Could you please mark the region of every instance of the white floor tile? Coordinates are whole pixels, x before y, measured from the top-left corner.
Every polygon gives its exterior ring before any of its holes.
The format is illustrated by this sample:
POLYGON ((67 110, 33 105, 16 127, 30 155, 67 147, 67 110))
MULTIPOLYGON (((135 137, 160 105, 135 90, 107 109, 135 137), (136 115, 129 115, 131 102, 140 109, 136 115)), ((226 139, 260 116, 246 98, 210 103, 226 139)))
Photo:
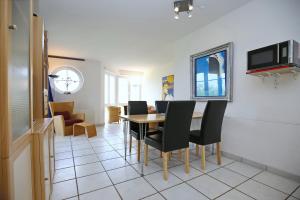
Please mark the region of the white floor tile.
POLYGON ((53 187, 52 199, 55 200, 60 200, 72 197, 77 195, 77 191, 76 182, 75 180, 68 180, 70 181, 66 181, 54 184, 53 187))
POLYGON ((144 200, 164 200, 164 198, 158 193, 153 195, 152 195, 143 199, 144 200))
POLYGON ((92 146, 87 142, 86 144, 78 145, 73 145, 72 147, 73 151, 76 150, 91 149, 92 149, 92 146))
POLYGON ((58 169, 66 168, 74 166, 72 157, 71 159, 58 160, 55 162, 55 166, 57 170, 58 169))
POLYGON ((291 195, 298 198, 299 200, 300 198, 300 187, 291 195))
POLYGON ((113 183, 116 184, 122 182, 139 177, 141 176, 130 166, 125 166, 127 167, 124 167, 112 170, 107 172, 113 183))
POLYGON ((116 187, 120 194, 123 200, 137 200, 151 195, 156 193, 156 190, 148 183, 142 178, 139 178, 132 180, 124 182, 124 183, 117 184, 116 187))
POLYGON ((97 153, 108 152, 109 151, 113 151, 114 149, 110 146, 102 146, 100 147, 94 147, 94 151, 97 153))
POLYGON ((73 153, 74 157, 84 156, 87 155, 94 154, 95 153, 92 148, 88 149, 74 150, 73 153))
POLYGON ((203 175, 199 177, 188 181, 188 185, 189 184, 208 197, 212 199, 217 197, 223 194, 229 190, 230 190, 230 187, 206 175, 203 175))
POLYGON ((117 159, 105 160, 107 161, 102 161, 102 164, 106 170, 109 170, 118 168, 128 165, 128 163, 122 158, 115 158, 117 159))
POLYGON ((120 157, 120 155, 115 151, 109 151, 111 152, 107 152, 99 153, 97 154, 100 161, 111 159, 120 157))
POLYGON ((70 168, 59 169, 55 171, 54 182, 54 183, 63 181, 68 180, 76 178, 75 177, 74 167, 70 167, 70 168))
POLYGON ((145 177, 151 184, 154 187, 159 191, 161 191, 165 189, 169 188, 182 182, 181 180, 172 174, 170 172, 168 175, 168 180, 164 180, 163 176, 163 172, 161 171, 146 176, 145 177))
POLYGON ((253 179, 257 181, 265 184, 283 192, 289 194, 293 192, 300 184, 296 182, 280 176, 271 173, 264 171, 266 172, 261 173, 253 178, 253 179))
POLYGON ((71 146, 67 146, 65 147, 60 147, 55 149, 55 153, 71 152, 72 151, 71 146))
POLYGON ((55 160, 59 160, 71 158, 73 157, 72 152, 65 152, 61 153, 56 153, 55 156, 55 160))
POLYGON ((215 200, 254 200, 254 199, 236 190, 231 190, 220 197, 215 200))
MULTIPOLYGON (((221 159, 221 166, 224 166, 230 164, 234 162, 235 161, 226 157, 222 156, 221 159)), ((207 157, 206 160, 215 164, 217 164, 217 162, 216 155, 211 155, 207 157)))
MULTIPOLYGON (((182 161, 177 160, 177 157, 176 160, 174 156, 172 156, 171 160, 168 161, 168 166, 169 168, 174 167, 180 165, 184 164, 183 163, 182 161)), ((158 158, 153 160, 151 160, 160 166, 162 167, 163 165, 163 160, 162 158, 158 158)))
POLYGON ((251 166, 244 163, 239 162, 235 162, 231 164, 226 166, 226 168, 230 169, 243 175, 248 177, 252 177, 256 175, 262 171, 262 170, 251 166))
POLYGON ((108 187, 101 189, 88 193, 81 195, 80 196, 80 200, 97 200, 101 199, 106 200, 119 200, 121 199, 118 194, 114 187, 113 186, 109 186, 111 187, 108 187))
POLYGON ((112 184, 109 178, 105 172, 100 173, 84 177, 78 178, 77 183, 78 181, 78 185, 79 193, 81 194, 99 189, 112 185, 112 184))
MULTIPOLYGON (((144 167, 143 171, 144 169, 144 175, 146 175, 159 171, 163 170, 162 169, 162 167, 158 165, 153 162, 149 161, 148 164, 148 166, 144 166, 143 169, 144 167)), ((140 173, 141 173, 141 164, 138 163, 138 164, 131 165, 140 173)))
POLYGON ((220 181, 225 183, 232 187, 234 187, 240 184, 248 179, 249 178, 244 176, 227 169, 223 168, 219 168, 221 169, 218 169, 209 173, 208 174, 213 177, 219 180, 220 181))
POLYGON ((286 200, 300 200, 295 198, 296 197, 291 196, 286 200))
POLYGON ((201 165, 201 160, 196 160, 191 162, 191 166, 198 170, 199 170, 204 173, 207 173, 216 169, 220 168, 220 166, 213 163, 207 162, 206 161, 206 165, 205 170, 202 170, 201 165))
POLYGON ((251 180, 248 181, 237 187, 237 190, 241 191, 246 194, 258 200, 282 200, 286 198, 287 196, 287 195, 272 188, 264 185, 255 181, 251 180))
POLYGON ((99 160, 99 159, 96 154, 92 154, 92 155, 83 156, 79 157, 75 157, 74 159, 76 167, 78 165, 81 165, 91 163, 98 162, 99 160))
POLYGON ((104 171, 104 169, 100 162, 94 162, 96 163, 91 163, 83 165, 77 166, 75 168, 76 172, 76 176, 79 177, 85 176, 97 173, 99 173, 104 171))
POLYGON ((185 199, 192 200, 207 200, 209 199, 196 190, 185 183, 181 183, 183 184, 178 185, 163 191, 162 194, 166 199, 171 200, 181 200, 185 199))
POLYGON ((195 168, 190 167, 190 171, 188 175, 185 171, 185 165, 179 165, 181 166, 174 167, 169 169, 169 171, 181 179, 185 181, 189 180, 198 176, 202 175, 203 173, 198 170, 194 169, 195 168))

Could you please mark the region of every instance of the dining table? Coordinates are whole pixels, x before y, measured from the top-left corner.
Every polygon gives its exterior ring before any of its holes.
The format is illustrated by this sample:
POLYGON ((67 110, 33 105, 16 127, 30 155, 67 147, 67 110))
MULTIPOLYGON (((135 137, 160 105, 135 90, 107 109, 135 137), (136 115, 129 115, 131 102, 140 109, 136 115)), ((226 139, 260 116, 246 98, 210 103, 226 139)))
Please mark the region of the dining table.
MULTIPOLYGON (((145 133, 147 132, 147 127, 146 125, 150 123, 155 123, 164 122, 165 120, 165 114, 163 113, 156 113, 152 114, 148 114, 128 115, 119 115, 120 118, 123 122, 124 144, 125 158, 126 161, 127 159, 127 137, 129 133, 129 122, 133 122, 138 124, 139 126, 139 131, 140 137, 142 141, 144 140, 145 133)), ((194 112, 192 118, 193 119, 202 119, 203 115, 201 112, 194 112)), ((144 176, 144 172, 143 168, 144 162, 142 158, 141 160, 143 161, 139 161, 141 165, 141 176, 144 176)), ((143 142, 142 143, 143 146, 143 142)))

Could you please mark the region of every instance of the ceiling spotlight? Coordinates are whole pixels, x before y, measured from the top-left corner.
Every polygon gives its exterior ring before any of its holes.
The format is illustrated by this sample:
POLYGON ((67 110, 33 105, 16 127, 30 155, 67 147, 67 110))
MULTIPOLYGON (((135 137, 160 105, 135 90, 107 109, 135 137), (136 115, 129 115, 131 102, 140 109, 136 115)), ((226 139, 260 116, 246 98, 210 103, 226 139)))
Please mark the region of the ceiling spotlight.
POLYGON ((179 14, 182 12, 187 12, 189 18, 193 17, 192 16, 191 12, 193 9, 193 0, 174 0, 174 10, 175 14, 174 18, 177 19, 179 18, 179 14))

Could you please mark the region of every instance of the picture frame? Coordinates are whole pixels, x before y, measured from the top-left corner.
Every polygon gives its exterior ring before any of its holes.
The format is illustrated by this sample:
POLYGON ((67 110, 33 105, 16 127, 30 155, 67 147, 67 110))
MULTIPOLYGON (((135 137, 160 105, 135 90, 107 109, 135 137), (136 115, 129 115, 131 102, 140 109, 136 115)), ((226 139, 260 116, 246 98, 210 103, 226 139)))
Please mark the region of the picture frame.
POLYGON ((234 43, 230 42, 199 53, 190 56, 190 62, 191 68, 190 72, 191 78, 190 88, 191 94, 191 99, 199 101, 218 100, 223 100, 232 101, 232 94, 233 58, 233 44, 234 43))

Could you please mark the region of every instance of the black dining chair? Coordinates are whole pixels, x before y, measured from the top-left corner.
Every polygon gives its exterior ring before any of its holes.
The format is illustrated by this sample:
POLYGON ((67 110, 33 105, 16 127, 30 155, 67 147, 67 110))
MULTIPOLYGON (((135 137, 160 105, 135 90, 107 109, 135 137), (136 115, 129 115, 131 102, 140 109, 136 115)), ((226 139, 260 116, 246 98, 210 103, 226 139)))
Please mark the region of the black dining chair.
MULTIPOLYGON (((166 112, 166 111, 169 101, 155 101, 156 113, 161 113, 165 114, 166 112)), ((159 122, 157 128, 158 130, 162 130, 164 126, 164 122, 159 122)))
MULTIPOLYGON (((138 161, 140 161, 140 160, 141 140, 144 139, 140 137, 140 132, 139 125, 138 123, 130 122, 129 123, 129 128, 130 138, 129 147, 129 151, 131 154, 132 144, 132 137, 133 137, 137 140, 138 150, 138 161)), ((128 101, 128 115, 149 114, 148 113, 147 102, 145 101, 128 101)), ((148 125, 146 125, 146 129, 148 132, 148 125)))
POLYGON ((201 145, 201 167, 204 171, 205 169, 205 145, 214 144, 216 143, 217 150, 216 151, 217 158, 217 162, 220 166, 221 162, 221 132, 224 115, 227 104, 227 101, 208 101, 205 109, 204 112, 201 124, 201 129, 199 130, 193 130, 190 132, 190 136, 189 141, 196 144, 196 153, 198 156, 199 152, 199 145, 201 145))
POLYGON ((190 169, 189 166, 189 137, 191 122, 195 105, 195 101, 171 101, 167 107, 164 128, 162 131, 157 130, 162 134, 146 135, 145 140, 144 160, 147 167, 148 163, 148 145, 149 145, 161 151, 163 155, 163 166, 164 174, 163 176, 166 181, 168 178, 168 165, 169 155, 171 151, 185 149, 185 170, 188 174, 190 169))
POLYGON ((123 106, 124 111, 124 115, 127 115, 128 113, 128 106, 126 105, 123 106))

